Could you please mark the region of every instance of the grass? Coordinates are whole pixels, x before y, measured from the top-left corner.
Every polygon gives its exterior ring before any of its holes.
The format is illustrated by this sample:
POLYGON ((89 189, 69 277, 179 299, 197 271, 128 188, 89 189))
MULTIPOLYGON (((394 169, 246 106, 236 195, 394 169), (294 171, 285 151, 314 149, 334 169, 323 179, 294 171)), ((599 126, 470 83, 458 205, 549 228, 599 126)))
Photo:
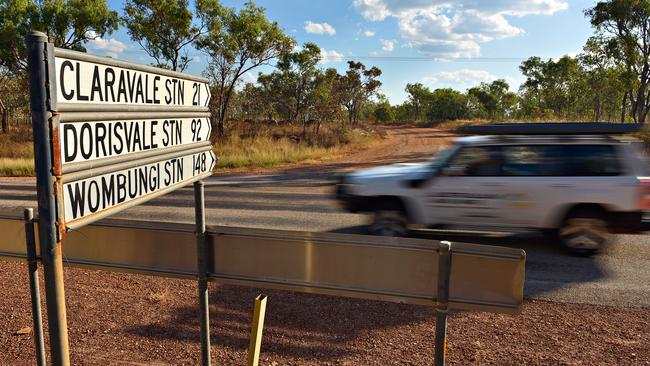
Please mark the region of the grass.
POLYGON ((219 171, 252 167, 262 167, 266 168, 291 163, 310 161, 328 160, 362 148, 368 147, 381 139, 377 132, 360 129, 354 129, 345 131, 325 131, 322 135, 310 138, 304 141, 296 140, 295 135, 288 133, 258 134, 254 136, 242 136, 236 133, 221 143, 217 142, 214 153, 220 158, 215 170, 219 171))
POLYGON ((6 134, 0 134, 0 176, 34 176, 33 145, 31 141, 31 130, 25 128, 18 130, 13 130, 6 134))
POLYGON ((0 176, 6 177, 32 176, 35 174, 34 169, 34 163, 33 159, 19 158, 0 158, 0 176))

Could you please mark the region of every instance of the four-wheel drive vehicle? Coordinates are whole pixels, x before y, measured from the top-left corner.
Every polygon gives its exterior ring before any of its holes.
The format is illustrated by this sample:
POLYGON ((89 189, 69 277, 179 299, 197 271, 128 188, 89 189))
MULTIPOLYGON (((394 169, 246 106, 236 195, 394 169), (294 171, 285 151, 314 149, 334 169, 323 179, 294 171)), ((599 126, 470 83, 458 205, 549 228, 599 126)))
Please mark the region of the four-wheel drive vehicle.
POLYGON ((650 209, 650 178, 643 178, 647 173, 642 151, 638 143, 606 136, 587 136, 546 135, 542 136, 476 136, 459 138, 453 146, 438 153, 432 160, 421 163, 389 165, 358 171, 342 176, 337 185, 336 196, 348 211, 375 213, 370 230, 372 234, 398 236, 406 234, 410 226, 488 232, 527 232, 532 229, 550 232, 571 252, 584 255, 595 253, 606 243, 609 233, 637 233, 643 229, 643 214, 645 209, 650 209))

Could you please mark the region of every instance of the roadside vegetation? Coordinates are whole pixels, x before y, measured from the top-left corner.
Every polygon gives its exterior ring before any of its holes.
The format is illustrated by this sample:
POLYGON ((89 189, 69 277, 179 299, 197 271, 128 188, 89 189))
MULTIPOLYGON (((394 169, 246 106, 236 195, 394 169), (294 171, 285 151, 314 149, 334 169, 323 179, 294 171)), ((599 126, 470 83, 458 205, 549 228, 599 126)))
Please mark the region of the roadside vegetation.
POLYGON ((496 121, 598 121, 644 124, 650 107, 650 22, 650 0, 634 1, 610 0, 597 2, 583 13, 595 30, 578 55, 546 60, 532 55, 518 66, 525 80, 516 91, 503 79, 484 82, 463 91, 446 88, 433 89, 417 81, 405 84, 406 101, 393 105, 381 92, 382 69, 353 60, 346 60, 346 68, 325 68, 327 61, 340 61, 340 56, 329 56, 315 43, 298 44, 279 24, 268 19, 264 9, 249 1, 236 8, 225 7, 216 0, 179 0, 161 2, 152 0, 126 0, 121 15, 108 6, 106 0, 74 1, 27 1, 0 2, 0 158, 0 174, 13 175, 28 172, 27 161, 32 157, 12 134, 29 128, 28 104, 24 36, 31 28, 46 32, 55 46, 83 51, 88 41, 109 35, 123 26, 129 35, 151 58, 153 66, 184 72, 192 58, 188 55, 190 45, 200 52, 206 66, 203 74, 209 79, 212 97, 209 104, 212 116, 213 132, 212 140, 221 159, 219 169, 274 165, 335 155, 366 146, 381 137, 366 126, 395 123, 452 128, 458 125, 496 121), (244 75, 252 76, 255 81, 244 82, 244 75))

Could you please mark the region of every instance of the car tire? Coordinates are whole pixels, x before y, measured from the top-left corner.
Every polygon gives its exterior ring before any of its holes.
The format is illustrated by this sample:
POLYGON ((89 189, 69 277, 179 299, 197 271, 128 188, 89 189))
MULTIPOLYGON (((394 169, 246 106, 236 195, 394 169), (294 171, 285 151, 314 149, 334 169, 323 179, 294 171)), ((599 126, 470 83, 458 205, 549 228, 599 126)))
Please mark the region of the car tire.
POLYGON ((375 212, 373 220, 369 228, 369 232, 373 235, 395 237, 401 237, 406 235, 408 231, 407 226, 407 222, 408 222, 406 214, 400 210, 379 210, 375 212))
POLYGON ((580 256, 589 256, 598 253, 609 241, 610 234, 607 221, 604 213, 597 210, 586 210, 580 209, 569 213, 558 230, 557 234, 559 241, 562 245, 569 253, 580 256))

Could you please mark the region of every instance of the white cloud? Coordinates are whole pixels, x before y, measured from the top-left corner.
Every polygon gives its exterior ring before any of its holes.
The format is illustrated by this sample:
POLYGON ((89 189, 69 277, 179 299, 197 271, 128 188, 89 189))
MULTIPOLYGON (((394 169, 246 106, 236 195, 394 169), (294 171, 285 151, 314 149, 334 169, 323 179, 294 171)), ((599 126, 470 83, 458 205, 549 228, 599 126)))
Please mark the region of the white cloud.
POLYGON ((129 47, 122 42, 115 39, 105 39, 98 37, 94 31, 90 31, 86 34, 88 38, 94 38, 87 42, 87 48, 95 54, 109 56, 113 58, 117 58, 119 54, 125 51, 129 47))
POLYGON ((480 43, 516 36, 523 33, 523 29, 515 27, 508 22, 507 16, 521 17, 531 15, 550 15, 568 8, 567 0, 496 0, 492 1, 476 0, 459 0, 455 1, 443 0, 354 0, 354 5, 363 17, 371 21, 380 21, 393 16, 397 21, 399 34, 404 39, 407 46, 416 48, 428 55, 443 58, 473 57, 480 53, 480 43))
POLYGON ((371 31, 364 31, 363 34, 365 37, 373 37, 375 34, 375 32, 371 31))
POLYGON ((340 53, 335 50, 327 50, 323 48, 321 48, 321 54, 320 52, 321 59, 320 63, 322 63, 339 62, 343 60, 344 55, 340 53))
POLYGON ((462 89, 479 85, 482 82, 491 82, 500 78, 485 70, 471 69, 458 69, 460 70, 448 71, 443 71, 424 78, 422 81, 423 83, 437 88, 450 87, 458 88, 462 89))
POLYGON ((257 84, 257 77, 250 71, 248 71, 242 75, 243 81, 246 83, 250 83, 257 84))
POLYGON ((396 41, 394 40, 387 40, 381 39, 382 46, 382 50, 386 52, 390 52, 394 50, 395 45, 396 41))
POLYGON ((306 21, 304 26, 305 32, 322 35, 336 35, 336 30, 332 26, 327 23, 315 23, 310 21, 306 21))

